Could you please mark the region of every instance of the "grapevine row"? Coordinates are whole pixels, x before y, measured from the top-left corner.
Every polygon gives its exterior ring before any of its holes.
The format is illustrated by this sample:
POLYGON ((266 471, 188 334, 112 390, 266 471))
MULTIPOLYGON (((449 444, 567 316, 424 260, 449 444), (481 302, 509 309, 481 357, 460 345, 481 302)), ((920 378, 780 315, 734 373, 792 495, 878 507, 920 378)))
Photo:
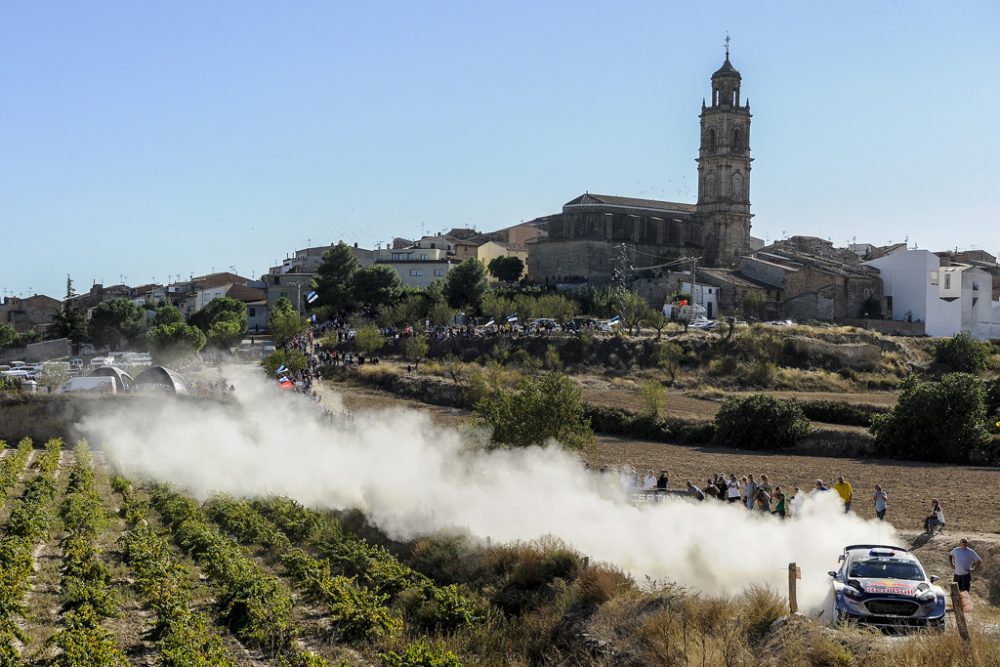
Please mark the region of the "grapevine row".
MULTIPOLYGON (((0 506, 4 502, 17 483, 33 449, 33 444, 31 438, 25 438, 20 441, 16 450, 6 457, 0 460, 0 506)), ((0 449, 5 448, 5 443, 0 440, 0 449)))
POLYGON ((291 499, 282 497, 256 500, 249 505, 296 545, 313 547, 323 556, 331 572, 355 579, 367 588, 390 599, 405 598, 404 610, 410 623, 422 630, 446 632, 479 622, 483 616, 483 604, 470 596, 465 595, 454 585, 438 586, 429 578, 402 563, 384 548, 348 534, 341 530, 335 519, 308 509, 291 499))
MULTIPOLYGON (((27 638, 16 623, 16 619, 25 616, 26 611, 22 601, 28 591, 33 570, 33 552, 37 544, 48 538, 52 516, 51 506, 54 500, 56 489, 55 477, 58 467, 62 441, 55 439, 49 441, 37 464, 39 472, 27 482, 21 497, 14 503, 4 535, 0 542, 0 665, 21 665, 16 643, 27 644, 27 638)), ((22 449, 27 443, 27 452, 23 453, 22 468, 31 450, 31 441, 22 440, 17 453, 5 460, 22 455, 22 449)))
POLYGON ((70 473, 66 492, 60 507, 60 513, 66 533, 62 541, 64 563, 62 578, 62 610, 65 627, 54 635, 50 641, 62 651, 48 664, 52 667, 122 667, 128 664, 118 647, 112 634, 100 624, 102 620, 116 613, 117 597, 113 588, 109 569, 101 559, 96 547, 97 539, 107 520, 107 516, 96 487, 95 478, 88 445, 81 441, 74 450, 75 461, 70 473))
POLYGON ((277 658, 279 664, 294 667, 325 667, 329 664, 321 658, 296 646, 296 630, 292 618, 292 598, 287 588, 275 577, 267 574, 235 543, 208 524, 195 501, 163 486, 153 492, 152 504, 171 530, 175 542, 195 559, 205 573, 218 588, 217 604, 228 627, 244 644, 256 647, 277 658))
POLYGON ((163 667, 231 667, 234 663, 225 652, 220 638, 211 628, 210 620, 206 616, 191 609, 191 593, 186 583, 186 571, 165 539, 145 522, 148 506, 136 493, 132 485, 123 477, 116 477, 111 487, 122 497, 122 513, 130 528, 118 541, 124 560, 131 568, 135 576, 134 586, 157 617, 149 635, 157 641, 163 667))
POLYGON ((389 596, 356 586, 353 579, 333 574, 329 563, 315 558, 303 550, 293 546, 286 535, 262 516, 248 502, 217 495, 203 507, 209 517, 239 541, 247 545, 259 544, 272 549, 278 554, 286 575, 294 579, 308 598, 326 607, 338 638, 348 641, 368 641, 400 630, 402 623, 390 614, 385 603, 389 596))

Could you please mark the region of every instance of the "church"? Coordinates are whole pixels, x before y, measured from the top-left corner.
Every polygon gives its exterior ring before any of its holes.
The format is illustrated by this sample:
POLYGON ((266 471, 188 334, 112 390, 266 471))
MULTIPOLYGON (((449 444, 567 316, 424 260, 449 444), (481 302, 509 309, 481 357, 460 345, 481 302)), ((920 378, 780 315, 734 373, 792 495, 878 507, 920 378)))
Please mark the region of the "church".
POLYGON ((751 162, 749 143, 751 115, 749 103, 741 99, 741 74, 730 64, 728 44, 724 63, 711 77, 711 103, 703 101, 700 117, 701 138, 698 162, 698 198, 695 204, 586 193, 566 203, 560 212, 531 222, 548 230, 548 237, 529 241, 529 280, 543 284, 609 283, 621 259, 623 243, 627 258, 633 267, 651 266, 682 257, 695 257, 700 266, 735 267, 751 250, 750 176, 751 162))

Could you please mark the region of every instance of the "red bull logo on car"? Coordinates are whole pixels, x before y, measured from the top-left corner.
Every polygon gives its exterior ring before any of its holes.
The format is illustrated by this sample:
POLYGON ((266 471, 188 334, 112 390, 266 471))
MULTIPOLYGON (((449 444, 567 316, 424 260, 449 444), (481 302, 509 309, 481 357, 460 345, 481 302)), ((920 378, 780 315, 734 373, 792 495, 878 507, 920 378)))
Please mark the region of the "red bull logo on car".
POLYGON ((874 581, 866 582, 865 589, 866 593, 896 594, 901 595, 913 595, 914 591, 912 587, 902 584, 896 580, 876 580, 874 581))

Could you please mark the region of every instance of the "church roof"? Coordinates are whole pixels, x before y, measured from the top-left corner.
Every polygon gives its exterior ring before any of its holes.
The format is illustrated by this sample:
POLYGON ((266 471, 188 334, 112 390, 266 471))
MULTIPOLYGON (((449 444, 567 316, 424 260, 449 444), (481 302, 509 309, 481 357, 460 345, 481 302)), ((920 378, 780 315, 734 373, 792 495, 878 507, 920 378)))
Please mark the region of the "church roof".
POLYGON ((721 77, 731 77, 740 78, 740 74, 732 65, 727 54, 726 58, 722 66, 713 74, 712 78, 721 77))
POLYGON ((684 203, 656 200, 586 193, 564 204, 564 208, 573 206, 594 205, 600 205, 680 213, 695 213, 697 209, 696 205, 684 203))

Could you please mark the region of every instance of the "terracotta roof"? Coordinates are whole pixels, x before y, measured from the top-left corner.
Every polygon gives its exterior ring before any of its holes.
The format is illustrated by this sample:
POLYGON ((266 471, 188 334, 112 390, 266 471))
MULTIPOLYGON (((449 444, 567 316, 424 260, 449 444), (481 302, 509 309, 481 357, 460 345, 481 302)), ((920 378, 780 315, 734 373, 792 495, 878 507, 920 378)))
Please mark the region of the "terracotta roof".
POLYGON ((266 299, 266 292, 261 289, 253 288, 243 285, 234 284, 226 291, 226 296, 246 303, 260 301, 266 299))
POLYGON ((695 213, 697 209, 696 205, 684 203, 627 197, 603 195, 590 193, 586 193, 565 204, 564 207, 590 205, 601 205, 683 213, 695 213))

